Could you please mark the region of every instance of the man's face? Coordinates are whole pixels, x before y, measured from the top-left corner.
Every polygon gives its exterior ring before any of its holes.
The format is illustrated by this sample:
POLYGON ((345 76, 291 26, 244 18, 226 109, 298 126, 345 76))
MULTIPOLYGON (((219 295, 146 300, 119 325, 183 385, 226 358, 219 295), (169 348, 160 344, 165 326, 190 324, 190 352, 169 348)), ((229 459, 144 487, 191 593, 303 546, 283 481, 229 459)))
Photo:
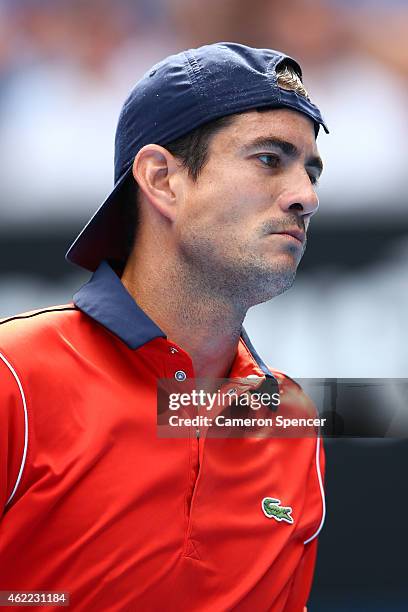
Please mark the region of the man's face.
POLYGON ((287 109, 277 109, 261 112, 253 111, 235 116, 232 124, 214 135, 209 144, 208 160, 196 182, 186 177, 185 188, 174 227, 177 249, 204 291, 214 292, 247 305, 263 302, 291 287, 306 244, 306 233, 310 218, 317 211, 318 201, 314 185, 321 171, 321 162, 317 152, 313 122, 301 113, 287 109))

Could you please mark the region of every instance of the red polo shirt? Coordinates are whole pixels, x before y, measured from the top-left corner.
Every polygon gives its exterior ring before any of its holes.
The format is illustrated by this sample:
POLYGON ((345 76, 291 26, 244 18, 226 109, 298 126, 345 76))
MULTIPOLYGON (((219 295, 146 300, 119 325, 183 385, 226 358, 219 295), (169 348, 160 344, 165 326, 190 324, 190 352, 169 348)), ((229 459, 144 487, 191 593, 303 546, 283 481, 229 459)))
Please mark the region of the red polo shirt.
MULTIPOLYGON (((0 590, 69 591, 71 609, 78 611, 154 611, 161 609, 180 611, 298 612, 306 605, 314 569, 317 535, 325 519, 322 480, 324 456, 319 439, 206 438, 160 439, 156 432, 156 379, 170 378, 182 370, 188 379, 195 377, 190 356, 180 347, 175 345, 137 305, 111 268, 104 262, 85 286, 74 297, 74 303, 20 315, 1 322, 0 333, 0 590), (290 506, 293 522, 268 517, 261 507, 265 496, 280 500, 281 506, 290 506)), ((297 383, 277 372, 270 372, 243 334, 229 377, 276 377, 280 389, 302 395, 297 383)))

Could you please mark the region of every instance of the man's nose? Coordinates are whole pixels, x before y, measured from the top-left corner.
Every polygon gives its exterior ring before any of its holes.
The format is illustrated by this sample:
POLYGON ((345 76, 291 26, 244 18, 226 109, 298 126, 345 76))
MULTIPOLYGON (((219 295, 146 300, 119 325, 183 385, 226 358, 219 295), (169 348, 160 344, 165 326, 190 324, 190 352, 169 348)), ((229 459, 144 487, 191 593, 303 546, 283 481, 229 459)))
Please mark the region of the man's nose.
POLYGON ((317 212, 319 205, 319 200, 315 189, 308 175, 300 180, 298 180, 295 188, 290 193, 284 205, 287 211, 296 211, 299 216, 309 218, 317 212))

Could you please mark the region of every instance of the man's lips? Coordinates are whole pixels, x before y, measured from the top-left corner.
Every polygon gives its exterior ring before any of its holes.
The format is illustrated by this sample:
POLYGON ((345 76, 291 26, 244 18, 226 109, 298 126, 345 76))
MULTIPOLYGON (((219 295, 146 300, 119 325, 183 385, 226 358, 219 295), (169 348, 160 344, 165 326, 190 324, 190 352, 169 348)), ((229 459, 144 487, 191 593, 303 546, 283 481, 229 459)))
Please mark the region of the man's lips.
POLYGON ((291 236, 297 240, 303 245, 305 241, 305 232, 297 228, 291 228, 293 229, 288 229, 284 231, 280 232, 273 232, 274 234, 291 236))

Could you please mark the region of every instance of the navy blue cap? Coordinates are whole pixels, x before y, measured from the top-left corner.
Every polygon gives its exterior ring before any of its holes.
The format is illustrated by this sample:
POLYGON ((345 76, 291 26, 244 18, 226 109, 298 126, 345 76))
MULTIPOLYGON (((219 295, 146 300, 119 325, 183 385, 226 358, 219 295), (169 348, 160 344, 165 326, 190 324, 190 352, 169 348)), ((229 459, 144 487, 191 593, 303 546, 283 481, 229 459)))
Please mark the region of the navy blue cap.
POLYGON ((164 146, 201 125, 220 117, 256 108, 265 107, 277 108, 286 107, 302 112, 314 121, 316 134, 321 124, 329 132, 318 108, 304 96, 278 86, 276 70, 282 63, 292 66, 302 79, 301 66, 293 59, 281 52, 269 49, 258 49, 235 43, 225 42, 202 46, 196 49, 190 49, 168 57, 153 66, 136 84, 122 107, 117 126, 115 142, 115 187, 78 236, 66 254, 66 259, 93 272, 104 259, 123 266, 127 256, 125 217, 121 213, 121 206, 126 196, 126 188, 136 154, 144 145, 154 143, 164 146))

